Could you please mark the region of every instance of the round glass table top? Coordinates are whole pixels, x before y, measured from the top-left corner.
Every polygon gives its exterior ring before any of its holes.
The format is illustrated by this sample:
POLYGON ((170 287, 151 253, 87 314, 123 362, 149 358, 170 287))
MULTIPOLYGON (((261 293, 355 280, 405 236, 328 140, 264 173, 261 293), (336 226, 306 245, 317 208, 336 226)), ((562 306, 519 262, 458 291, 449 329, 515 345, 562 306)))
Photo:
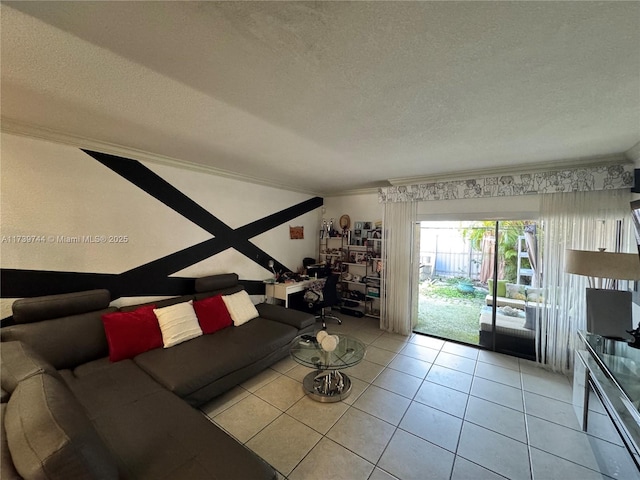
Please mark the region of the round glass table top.
POLYGON ((335 334, 338 338, 338 343, 335 350, 330 352, 324 351, 313 335, 303 335, 299 336, 294 340, 290 349, 290 354, 295 361, 303 365, 320 370, 341 370, 356 365, 362 361, 366 352, 366 347, 364 343, 356 338, 345 334, 335 334))

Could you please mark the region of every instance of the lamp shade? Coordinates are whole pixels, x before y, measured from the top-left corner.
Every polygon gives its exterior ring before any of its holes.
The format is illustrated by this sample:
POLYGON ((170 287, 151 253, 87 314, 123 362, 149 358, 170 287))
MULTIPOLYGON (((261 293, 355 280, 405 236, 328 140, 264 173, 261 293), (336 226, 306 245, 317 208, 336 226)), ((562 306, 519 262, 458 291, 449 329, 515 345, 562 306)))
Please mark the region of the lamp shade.
POLYGON ((636 280, 640 279, 640 259, 638 255, 627 253, 607 252, 576 250, 568 249, 566 251, 565 272, 589 277, 620 280, 636 280))

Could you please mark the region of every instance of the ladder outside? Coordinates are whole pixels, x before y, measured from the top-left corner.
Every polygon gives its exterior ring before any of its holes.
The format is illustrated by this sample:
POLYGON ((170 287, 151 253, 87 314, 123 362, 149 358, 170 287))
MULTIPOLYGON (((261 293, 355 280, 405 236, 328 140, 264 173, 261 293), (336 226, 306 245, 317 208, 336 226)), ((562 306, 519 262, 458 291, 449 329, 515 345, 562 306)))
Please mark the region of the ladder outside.
POLYGON ((527 251, 525 236, 521 235, 523 236, 518 236, 517 245, 517 284, 521 284, 530 285, 533 274, 533 268, 526 268, 522 266, 522 259, 529 259, 528 249, 527 251), (528 278, 530 280, 528 282, 524 279, 528 278))

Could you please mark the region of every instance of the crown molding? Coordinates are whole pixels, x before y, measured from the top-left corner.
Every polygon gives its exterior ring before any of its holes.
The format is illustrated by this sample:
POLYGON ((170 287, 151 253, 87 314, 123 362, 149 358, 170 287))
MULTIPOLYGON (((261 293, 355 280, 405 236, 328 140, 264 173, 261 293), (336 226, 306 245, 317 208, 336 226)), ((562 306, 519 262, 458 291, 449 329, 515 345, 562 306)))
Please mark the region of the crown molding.
MULTIPOLYGON (((329 197, 338 197, 347 196, 364 195, 371 194, 378 195, 380 187, 366 187, 368 188, 363 188, 346 190, 338 192, 327 192, 322 195, 326 198, 329 197)), ((388 184, 383 186, 389 186, 388 184)))
POLYGON ((406 177, 393 178, 388 180, 392 186, 419 184, 447 181, 457 181, 470 179, 503 175, 528 174, 579 168, 584 168, 624 163, 632 163, 625 153, 619 153, 610 155, 587 157, 572 159, 554 161, 542 162, 531 164, 497 168, 473 170, 459 171, 454 173, 424 176, 406 177))
POLYGON ((3 116, 0 122, 0 131, 11 134, 40 139, 74 147, 97 151, 126 158, 208 174, 253 184, 315 196, 322 196, 320 192, 315 192, 280 183, 269 181, 256 177, 238 174, 214 167, 207 166, 141 150, 95 139, 66 133, 17 121, 3 116))

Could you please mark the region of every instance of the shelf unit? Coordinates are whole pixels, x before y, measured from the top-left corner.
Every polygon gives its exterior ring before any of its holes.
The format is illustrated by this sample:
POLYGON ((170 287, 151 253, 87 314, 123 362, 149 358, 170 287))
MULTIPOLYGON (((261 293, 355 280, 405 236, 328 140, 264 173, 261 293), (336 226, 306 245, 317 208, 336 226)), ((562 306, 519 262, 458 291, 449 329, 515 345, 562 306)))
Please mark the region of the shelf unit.
POLYGON ((366 294, 365 315, 376 318, 380 318, 380 298, 381 294, 380 275, 382 267, 382 240, 374 238, 372 239, 367 239, 367 248, 369 257, 369 272, 367 276, 366 287, 366 294))
POLYGON ((342 290, 343 308, 359 316, 364 316, 366 312, 366 284, 361 280, 367 276, 367 265, 365 261, 367 252, 365 246, 348 245, 347 250, 346 259, 343 263, 342 282, 342 290))
POLYGON ((342 271, 342 264, 345 258, 345 249, 346 237, 332 237, 324 235, 319 238, 319 262, 322 263, 324 262, 330 265, 333 272, 340 274, 342 271))
MULTIPOLYGON (((319 244, 319 263, 326 263, 330 265, 333 273, 340 274, 339 291, 342 298, 342 310, 351 315, 379 318, 380 314, 380 301, 381 291, 379 274, 382 266, 381 257, 382 238, 370 238, 370 232, 380 232, 379 224, 374 230, 369 227, 358 227, 339 236, 330 236, 326 230, 320 231, 319 244)), ((365 225, 374 225, 373 222, 355 222, 365 225)))
POLYGON ((367 239, 366 245, 348 245, 346 259, 343 263, 342 283, 343 301, 352 303, 344 307, 360 313, 364 316, 379 318, 380 310, 380 279, 378 273, 378 264, 381 260, 380 253, 381 239, 367 239))

